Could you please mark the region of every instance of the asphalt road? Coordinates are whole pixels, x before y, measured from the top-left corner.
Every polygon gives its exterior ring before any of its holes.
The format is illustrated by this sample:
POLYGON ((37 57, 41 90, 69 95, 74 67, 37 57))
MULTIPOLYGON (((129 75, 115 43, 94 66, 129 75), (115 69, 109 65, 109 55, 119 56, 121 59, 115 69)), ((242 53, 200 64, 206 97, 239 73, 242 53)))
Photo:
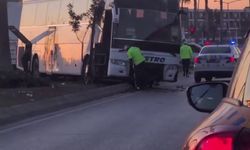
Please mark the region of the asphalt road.
POLYGON ((169 86, 163 86, 163 87, 151 90, 128 93, 121 94, 106 98, 76 107, 61 111, 51 114, 27 120, 1 129, 0 132, 0 150, 177 150, 181 149, 183 143, 188 134, 206 115, 195 111, 188 104, 185 95, 185 91, 181 88, 177 88, 169 86))

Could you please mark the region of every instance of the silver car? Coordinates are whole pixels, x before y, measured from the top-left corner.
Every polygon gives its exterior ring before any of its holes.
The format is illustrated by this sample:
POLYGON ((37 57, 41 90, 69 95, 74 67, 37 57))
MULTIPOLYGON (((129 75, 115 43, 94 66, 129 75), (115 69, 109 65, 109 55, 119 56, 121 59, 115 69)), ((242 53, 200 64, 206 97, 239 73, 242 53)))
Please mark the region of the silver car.
POLYGON ((219 78, 231 77, 237 61, 240 55, 240 51, 239 48, 233 45, 210 45, 208 46, 204 46, 201 50, 197 57, 194 58, 194 79, 196 83, 202 82, 201 81, 201 79, 205 77, 206 81, 210 81, 214 78, 212 77, 219 78))

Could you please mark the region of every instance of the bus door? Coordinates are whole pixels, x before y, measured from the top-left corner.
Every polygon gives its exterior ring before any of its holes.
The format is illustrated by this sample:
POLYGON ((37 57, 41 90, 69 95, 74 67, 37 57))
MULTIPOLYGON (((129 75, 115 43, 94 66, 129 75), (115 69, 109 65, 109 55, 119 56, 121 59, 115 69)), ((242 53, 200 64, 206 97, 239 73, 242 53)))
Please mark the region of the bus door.
POLYGON ((48 74, 52 74, 53 72, 54 67, 55 63, 56 60, 54 59, 56 58, 55 55, 56 48, 55 43, 55 39, 56 27, 49 27, 48 31, 48 35, 45 41, 45 47, 44 58, 45 72, 48 74))

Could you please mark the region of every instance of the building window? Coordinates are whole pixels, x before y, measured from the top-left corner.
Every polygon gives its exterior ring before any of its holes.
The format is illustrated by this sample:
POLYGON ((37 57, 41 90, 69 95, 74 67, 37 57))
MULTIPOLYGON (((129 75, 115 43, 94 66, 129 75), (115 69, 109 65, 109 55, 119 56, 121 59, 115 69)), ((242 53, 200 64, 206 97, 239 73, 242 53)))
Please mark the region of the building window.
POLYGON ((227 27, 227 23, 224 22, 223 25, 225 27, 227 27))
POLYGON ((189 14, 189 18, 192 19, 194 18, 193 12, 190 12, 189 14))
POLYGON ((233 14, 235 13, 231 12, 230 14, 230 18, 233 18, 233 14))
POLYGON ((199 22, 199 27, 200 29, 203 28, 203 22, 199 22))
POLYGON ((234 26, 233 22, 230 22, 230 27, 234 27, 234 26))
POLYGON ((225 18, 227 18, 227 13, 224 13, 223 16, 225 18))
POLYGON ((234 13, 234 18, 237 18, 238 17, 238 13, 234 13))
POLYGON ((200 18, 203 18, 204 15, 203 12, 200 12, 199 15, 200 18))
POLYGON ((238 22, 234 22, 234 25, 237 29, 239 27, 239 23, 238 22))

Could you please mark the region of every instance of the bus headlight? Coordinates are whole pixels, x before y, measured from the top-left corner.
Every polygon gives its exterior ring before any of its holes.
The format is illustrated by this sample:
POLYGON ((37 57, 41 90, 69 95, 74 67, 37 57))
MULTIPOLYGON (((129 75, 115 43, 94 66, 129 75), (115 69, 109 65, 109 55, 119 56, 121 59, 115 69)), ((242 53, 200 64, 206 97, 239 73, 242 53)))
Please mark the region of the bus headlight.
POLYGON ((113 59, 111 59, 111 63, 117 65, 123 66, 127 66, 128 62, 123 60, 113 59))

